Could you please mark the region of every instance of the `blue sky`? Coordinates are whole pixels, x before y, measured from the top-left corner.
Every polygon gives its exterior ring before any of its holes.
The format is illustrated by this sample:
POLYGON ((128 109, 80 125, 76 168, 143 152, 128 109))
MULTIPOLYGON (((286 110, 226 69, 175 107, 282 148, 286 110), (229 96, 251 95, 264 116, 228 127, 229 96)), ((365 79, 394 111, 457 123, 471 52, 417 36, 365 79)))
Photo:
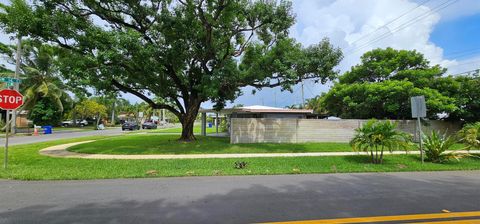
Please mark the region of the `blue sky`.
MULTIPOLYGON (((343 72, 359 62, 359 57, 365 52, 375 48, 393 47, 399 49, 414 49, 424 54, 434 64, 439 64, 447 68, 449 74, 455 74, 475 69, 480 67, 480 0, 293 0, 293 9, 296 16, 296 24, 290 29, 290 35, 304 46, 308 46, 319 42, 323 37, 328 37, 334 45, 339 47, 344 51, 345 57, 338 67, 339 71, 343 72)), ((281 92, 278 88, 259 91, 255 95, 251 94, 252 88, 245 88, 243 95, 229 105, 239 104, 250 105, 261 105, 283 107, 301 102, 301 87, 298 85, 293 88, 294 92, 281 92)), ((324 85, 305 81, 304 86, 305 98, 311 98, 329 89, 332 84, 328 83, 324 85)), ((0 42, 10 42, 8 35, 0 35, 0 42)), ((133 102, 141 101, 134 96, 126 94, 126 98, 133 102)), ((207 102, 201 105, 205 108, 211 107, 211 103, 207 102)), ((7 0, 0 0, 0 2, 9 4, 7 0)))
POLYGON ((434 43, 444 49, 445 58, 453 60, 453 59, 457 59, 473 57, 480 55, 480 14, 461 17, 454 20, 442 22, 435 26, 430 39, 434 43))
MULTIPOLYGON (((480 68, 480 1, 476 0, 439 0, 421 1, 393 0, 364 0, 360 1, 348 0, 327 0, 323 1, 309 0, 295 0, 294 5, 294 10, 297 15, 297 23, 292 29, 292 36, 306 46, 314 43, 324 37, 329 37, 332 42, 344 50, 345 58, 339 67, 342 72, 347 70, 353 65, 358 63, 360 55, 369 50, 380 47, 393 47, 399 49, 415 49, 425 54, 432 64, 439 64, 449 69, 448 74, 455 74, 474 69, 480 68), (388 32, 392 34, 377 42, 369 43, 388 32), (400 15, 405 15, 396 20, 400 15), (387 24, 393 19, 393 23, 387 24)), ((258 104, 281 107, 301 102, 301 88, 296 86, 293 93, 281 92, 277 89, 264 90, 253 96, 246 91, 244 96, 238 98, 234 104, 238 103, 247 105, 258 104)), ((305 98, 311 98, 330 88, 331 83, 324 85, 307 82, 304 89, 305 98)), ((205 103, 205 107, 211 106, 205 103)))

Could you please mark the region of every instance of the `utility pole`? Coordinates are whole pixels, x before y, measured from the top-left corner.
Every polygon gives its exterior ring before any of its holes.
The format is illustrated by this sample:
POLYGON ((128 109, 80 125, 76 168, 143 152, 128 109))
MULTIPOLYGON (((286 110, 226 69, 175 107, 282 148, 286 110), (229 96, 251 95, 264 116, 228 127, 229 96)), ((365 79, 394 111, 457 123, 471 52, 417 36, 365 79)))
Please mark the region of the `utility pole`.
MULTIPOLYGON (((17 79, 19 79, 20 70, 21 50, 21 38, 22 38, 19 34, 17 37, 17 42, 16 59, 16 63, 15 74, 14 78, 17 79)), ((12 115, 11 133, 14 134, 16 133, 16 109, 14 109, 12 115)), ((14 89, 17 91, 19 91, 19 82, 15 82, 14 85, 14 89)))

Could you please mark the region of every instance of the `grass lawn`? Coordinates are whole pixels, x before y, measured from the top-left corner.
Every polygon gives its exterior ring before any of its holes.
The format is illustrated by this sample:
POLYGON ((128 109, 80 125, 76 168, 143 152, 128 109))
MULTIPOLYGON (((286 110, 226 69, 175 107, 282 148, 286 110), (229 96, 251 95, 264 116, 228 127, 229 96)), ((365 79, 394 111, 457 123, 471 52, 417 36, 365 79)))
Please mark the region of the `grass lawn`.
MULTIPOLYGON (((229 144, 229 139, 225 138, 196 136, 198 140, 194 142, 177 142, 178 135, 153 135, 144 134, 142 135, 130 135, 113 137, 100 140, 90 143, 82 144, 71 147, 67 150, 76 152, 92 154, 204 154, 208 153, 212 154, 233 153, 284 153, 307 152, 349 152, 353 150, 348 143, 290 143, 265 143, 243 144, 229 144)), ((454 148, 458 149, 464 147, 460 144, 456 144, 454 148)))
MULTIPOLYGON (((176 127, 178 128, 171 128, 159 129, 155 129, 149 132, 156 133, 180 133, 182 132, 182 128, 180 127, 176 127)), ((216 128, 214 127, 210 128, 209 129, 207 125, 206 132, 209 133, 216 133, 216 128)), ((201 133, 201 126, 194 126, 194 133, 198 133, 197 134, 201 133)), ((220 126, 219 128, 219 132, 221 132, 220 126)))
MULTIPOLYGON (((387 155, 383 165, 371 164, 368 156, 309 157, 279 158, 256 158, 234 159, 191 159, 169 160, 99 160, 64 158, 55 158, 39 155, 38 151, 43 148, 54 145, 90 139, 100 139, 106 137, 90 137, 84 138, 64 140, 26 145, 12 146, 10 152, 10 161, 8 170, 0 169, 0 178, 28 180, 39 180, 90 179, 119 178, 131 178, 169 176, 198 176, 231 175, 285 174, 308 173, 378 172, 413 171, 452 170, 480 170, 480 158, 468 158, 443 164, 426 163, 422 166, 417 155, 387 155), (248 163, 246 169, 235 169, 233 164, 237 161, 244 161, 248 163)), ((3 150, 0 150, 0 161, 3 161, 3 150)))

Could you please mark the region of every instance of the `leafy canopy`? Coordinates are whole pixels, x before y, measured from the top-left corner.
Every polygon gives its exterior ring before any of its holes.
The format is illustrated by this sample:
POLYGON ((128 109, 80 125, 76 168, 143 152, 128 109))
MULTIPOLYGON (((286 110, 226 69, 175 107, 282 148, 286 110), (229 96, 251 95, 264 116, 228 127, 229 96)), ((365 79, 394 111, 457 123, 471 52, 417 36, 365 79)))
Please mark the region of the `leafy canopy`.
POLYGON ((62 70, 72 85, 89 85, 105 92, 114 89, 134 94, 156 109, 167 109, 178 117, 187 131, 181 137, 188 140, 193 138, 193 123, 201 103, 207 101, 215 102, 216 108, 222 108, 227 101, 235 99, 241 92, 241 87, 250 86, 260 88, 281 86, 283 90, 291 90, 291 86, 305 79, 312 79, 322 83, 335 78, 337 73, 334 68, 342 58, 342 52, 331 45, 327 39, 308 47, 304 47, 288 36, 288 31, 295 21, 292 11, 292 4, 288 1, 264 0, 257 1, 241 0, 177 0, 127 1, 105 0, 107 1, 43 0, 22 11, 22 16, 29 18, 31 26, 16 26, 11 22, 12 12, 17 11, 17 5, 3 6, 5 12, 0 18, 0 22, 7 32, 17 32, 45 41, 49 41, 71 51, 63 56, 62 70), (154 96, 163 99, 162 103, 154 102, 154 96))
POLYGON ((443 90, 438 87, 440 83, 447 84, 443 75, 446 70, 437 65, 431 66, 421 53, 414 51, 387 49, 374 49, 364 54, 360 64, 355 66, 339 78, 339 80, 321 100, 322 106, 333 115, 345 118, 354 118, 367 119, 372 118, 385 119, 407 119, 411 117, 410 99, 412 96, 425 95, 427 107, 427 117, 436 119, 439 113, 445 113, 452 114, 458 111, 459 107, 458 101, 449 94, 445 94, 443 90))

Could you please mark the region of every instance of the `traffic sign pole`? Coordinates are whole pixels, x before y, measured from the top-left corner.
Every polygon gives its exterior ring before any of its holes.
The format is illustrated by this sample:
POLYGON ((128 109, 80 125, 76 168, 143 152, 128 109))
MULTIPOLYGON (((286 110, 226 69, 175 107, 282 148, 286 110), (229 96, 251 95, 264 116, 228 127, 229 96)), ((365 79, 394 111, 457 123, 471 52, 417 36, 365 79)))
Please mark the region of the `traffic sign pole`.
POLYGON ((6 110, 6 122, 5 131, 6 135, 5 140, 4 160, 4 169, 7 169, 8 165, 8 152, 9 138, 10 114, 10 110, 6 110))
POLYGON ((6 110, 6 122, 5 131, 6 135, 5 139, 4 162, 4 168, 7 169, 8 165, 8 155, 9 133, 12 121, 15 121, 13 115, 16 115, 16 109, 23 105, 24 101, 23 102, 23 97, 18 91, 10 89, 5 89, 0 91, 0 108, 6 110), (12 118, 10 118, 10 114, 12 110, 13 111, 12 118))

